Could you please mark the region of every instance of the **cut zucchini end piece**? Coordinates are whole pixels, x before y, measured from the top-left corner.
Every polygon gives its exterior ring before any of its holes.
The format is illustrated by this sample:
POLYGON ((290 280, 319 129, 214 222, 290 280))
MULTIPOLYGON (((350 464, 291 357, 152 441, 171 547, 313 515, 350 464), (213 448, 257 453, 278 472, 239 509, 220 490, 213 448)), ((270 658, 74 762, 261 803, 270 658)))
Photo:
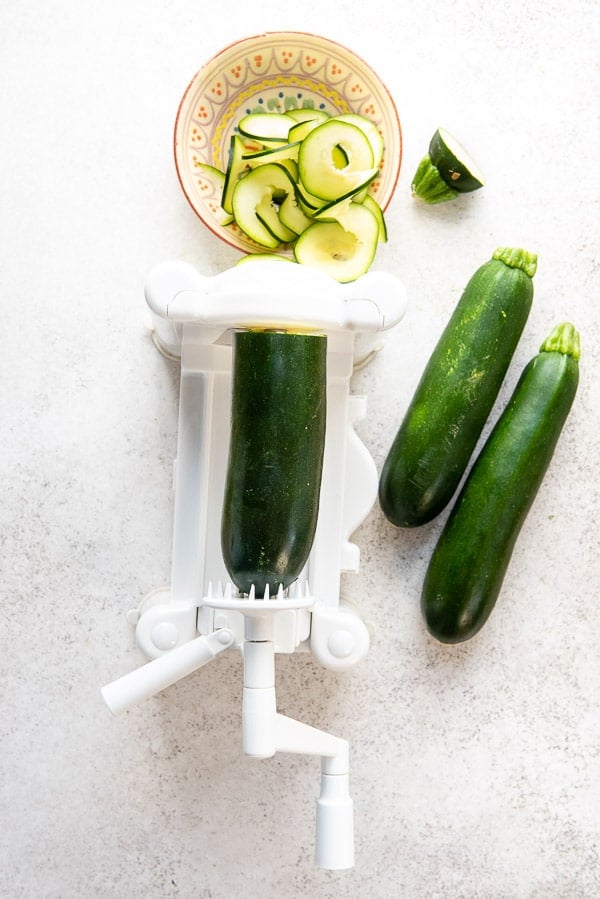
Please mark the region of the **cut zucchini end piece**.
POLYGON ((447 185, 462 193, 471 192, 480 188, 485 184, 484 176, 478 166, 460 142, 444 128, 439 128, 432 137, 429 147, 429 156, 447 185))
POLYGON ((303 232, 297 240, 294 250, 296 262, 321 270, 340 283, 354 281, 368 270, 375 256, 378 242, 378 222, 368 209, 354 204, 352 211, 345 219, 344 225, 338 222, 316 222, 303 232))
POLYGON ((413 195, 419 198, 429 204, 436 204, 452 200, 457 196, 459 192, 455 188, 449 187, 442 177, 439 171, 432 161, 428 154, 421 161, 414 176, 411 187, 413 195))

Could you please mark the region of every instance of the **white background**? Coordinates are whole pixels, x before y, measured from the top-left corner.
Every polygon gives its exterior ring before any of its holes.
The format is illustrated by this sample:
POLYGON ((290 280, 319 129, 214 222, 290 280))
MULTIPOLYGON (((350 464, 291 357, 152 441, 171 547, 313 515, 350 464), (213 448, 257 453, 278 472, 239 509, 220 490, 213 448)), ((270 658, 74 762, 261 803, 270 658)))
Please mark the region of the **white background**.
POLYGON ((4 0, 1 13, 0 269, 1 591, 0 894, 11 899, 194 899, 239 897, 402 899, 596 899, 600 894, 598 416, 599 406, 599 7, 589 0, 379 4, 314 0, 286 9, 264 2, 21 2, 4 0), (388 215, 389 243, 379 250, 375 266, 400 276, 409 291, 409 312, 372 365, 355 377, 354 390, 369 397, 369 413, 359 432, 380 466, 431 349, 472 272, 500 245, 521 246, 540 254, 532 312, 492 418, 507 398, 521 369, 554 324, 568 318, 582 331, 581 390, 545 481, 523 530, 497 608, 480 636, 458 647, 443 647, 427 636, 419 612, 419 591, 428 558, 445 516, 415 532, 396 531, 376 507, 354 537, 362 549, 361 572, 344 581, 377 630, 369 655, 359 667, 341 676, 321 669, 305 654, 277 660, 280 710, 350 740, 358 859, 353 872, 328 874, 313 867, 313 821, 318 761, 282 755, 264 763, 245 758, 240 751, 241 659, 233 653, 116 720, 101 702, 99 687, 142 662, 124 614, 150 590, 169 581, 172 516, 171 472, 176 446, 178 366, 160 357, 146 333, 142 282, 150 268, 164 259, 184 259, 211 275, 232 265, 239 255, 205 230, 181 194, 172 162, 172 130, 179 99, 195 71, 224 45, 253 33, 289 28, 317 32, 349 46, 375 68, 396 99, 404 134, 404 166, 388 215), (469 147, 488 177, 485 190, 440 207, 424 207, 409 196, 413 173, 437 125, 445 125, 469 147))

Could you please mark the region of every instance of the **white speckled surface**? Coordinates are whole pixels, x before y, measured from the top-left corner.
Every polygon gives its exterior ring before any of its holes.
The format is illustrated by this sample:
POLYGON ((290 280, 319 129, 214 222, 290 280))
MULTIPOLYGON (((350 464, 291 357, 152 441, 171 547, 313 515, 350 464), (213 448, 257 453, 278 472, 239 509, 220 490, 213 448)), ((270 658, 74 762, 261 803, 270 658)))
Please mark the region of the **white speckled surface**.
POLYGON ((597 3, 579 0, 570 5, 543 0, 368 5, 309 0, 285 16, 266 3, 221 4, 214 12, 198 2, 6 3, 0 13, 2 142, 0 220, 2 547, 0 690, 0 895, 16 899, 226 899, 235 896, 326 899, 596 899, 600 894, 600 611, 598 420, 599 409, 599 20, 597 3), (357 534, 363 566, 345 585, 378 629, 367 660, 342 677, 320 669, 305 655, 278 660, 278 697, 281 710, 350 739, 358 861, 352 873, 327 873, 313 868, 313 806, 318 777, 316 759, 282 756, 263 763, 240 754, 240 659, 232 654, 116 720, 105 710, 98 688, 141 662, 125 619, 127 609, 169 578, 172 516, 171 472, 176 434, 178 367, 158 355, 144 329, 143 279, 162 259, 181 258, 215 274, 239 257, 203 230, 179 190, 172 163, 172 126, 180 95, 199 65, 228 42, 263 29, 316 30, 351 47, 375 67, 394 95, 405 133, 404 166, 388 218, 390 238, 376 262, 405 280, 410 311, 371 366, 355 377, 355 390, 369 397, 369 416, 360 431, 379 467, 428 354, 468 278, 498 245, 521 245, 539 253, 535 305, 500 399, 505 399, 523 365, 555 322, 570 318, 582 332, 581 390, 547 478, 519 540, 499 604, 484 631, 467 645, 443 648, 425 634, 418 607, 421 580, 442 519, 417 532, 396 532, 375 508, 357 534), (485 190, 445 207, 424 208, 410 198, 410 179, 434 129, 442 123, 462 138, 488 174, 485 190))

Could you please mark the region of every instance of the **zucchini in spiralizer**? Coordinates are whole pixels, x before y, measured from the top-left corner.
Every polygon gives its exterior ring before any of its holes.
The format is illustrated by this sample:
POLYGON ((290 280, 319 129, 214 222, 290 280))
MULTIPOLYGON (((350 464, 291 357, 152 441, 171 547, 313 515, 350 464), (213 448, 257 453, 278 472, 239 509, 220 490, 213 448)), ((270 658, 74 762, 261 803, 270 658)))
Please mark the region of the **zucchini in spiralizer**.
POLYGON ((496 603, 518 536, 550 463, 557 443, 572 406, 578 384, 580 347, 579 334, 571 324, 565 323, 557 327, 542 345, 540 351, 525 368, 511 397, 474 464, 452 510, 432 555, 424 582, 421 603, 423 613, 429 632, 443 643, 458 643, 472 638, 487 621, 496 603))
POLYGON ((327 339, 325 335, 255 329, 233 332, 231 438, 222 519, 221 541, 224 561, 233 583, 245 594, 254 585, 257 596, 263 596, 267 584, 272 595, 282 583, 284 590, 299 576, 308 558, 314 538, 317 521, 325 436, 326 406, 326 357, 327 339))
POLYGON ((445 128, 439 128, 431 139, 427 155, 421 160, 412 182, 412 193, 431 205, 453 199, 462 193, 472 192, 484 186, 484 178, 478 166, 462 145, 445 128))
POLYGON ((530 312, 533 295, 533 279, 538 256, 520 249, 500 248, 471 277, 427 364, 384 463, 379 486, 379 500, 384 514, 395 526, 412 527, 423 525, 438 515, 451 499, 463 474, 496 398, 530 312))

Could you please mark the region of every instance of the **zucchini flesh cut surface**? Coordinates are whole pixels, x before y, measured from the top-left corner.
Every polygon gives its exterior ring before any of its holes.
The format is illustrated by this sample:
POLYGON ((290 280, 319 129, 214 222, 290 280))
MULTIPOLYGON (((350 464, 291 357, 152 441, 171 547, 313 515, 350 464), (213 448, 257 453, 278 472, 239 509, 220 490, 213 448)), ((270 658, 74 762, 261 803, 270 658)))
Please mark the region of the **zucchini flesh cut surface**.
POLYGON ((237 183, 233 192, 232 205, 233 214, 238 225, 252 239, 264 247, 275 248, 294 239, 296 234, 285 226, 279 218, 278 207, 293 190, 293 184, 286 169, 277 164, 266 164, 253 169, 237 183))
POLYGON ((330 117, 330 114, 324 110, 311 107, 297 107, 286 110, 286 115, 294 119, 295 122, 302 123, 309 121, 316 121, 320 122, 324 121, 330 117))
POLYGON ((224 178, 223 189, 221 203, 224 210, 228 213, 233 214, 232 203, 233 192, 240 177, 249 170, 248 162, 243 157, 249 152, 246 144, 243 138, 238 135, 233 135, 230 142, 228 163, 224 178))
POLYGON ((298 158, 299 171, 302 182, 310 193, 326 201, 335 200, 357 188, 376 174, 378 170, 373 164, 373 154, 369 140, 361 130, 352 124, 331 119, 317 127, 306 136, 301 145, 298 158), (340 150, 343 157, 340 161, 340 150))
POLYGON ((362 200, 362 205, 372 213, 376 219, 378 224, 378 236, 379 242, 387 242, 387 227, 382 209, 372 196, 367 193, 362 200))
POLYGON ((335 116, 337 121, 347 122, 354 125, 364 132, 371 145, 373 156, 373 165, 378 167, 382 161, 384 149, 384 143, 382 135, 374 122, 361 115, 352 113, 335 116))
POLYGON ((244 161, 252 168, 265 164, 276 163, 283 163, 291 160, 297 162, 300 140, 273 148, 264 148, 258 151, 247 153, 243 156, 244 161))
POLYGON ((296 124, 295 120, 283 113, 266 113, 250 113, 245 116, 239 121, 238 126, 240 134, 261 140, 268 141, 287 141, 289 129, 296 124))
MULTIPOLYGON (((359 205, 363 205, 366 197, 369 186, 374 178, 370 177, 366 183, 360 185, 344 195, 331 201, 322 204, 311 213, 313 218, 319 221, 339 221, 339 215, 347 209, 352 201, 359 205)), ((372 203, 378 206, 373 198, 372 203)), ((369 206, 370 212, 374 210, 369 206)))
POLYGON ((268 250, 291 245, 317 223, 337 226, 319 231, 313 229, 296 256, 296 261, 326 269, 329 274, 347 281, 362 274, 374 258, 372 235, 374 217, 377 227, 377 242, 388 239, 383 212, 370 192, 371 184, 378 175, 383 148, 381 135, 374 123, 357 114, 330 115, 323 110, 303 109, 284 113, 259 112, 249 113, 240 120, 237 133, 232 137, 227 168, 218 180, 222 182, 220 224, 234 223, 260 246, 268 250), (316 239, 327 239, 325 252, 317 252, 316 239), (350 206, 364 206, 362 213, 356 212, 350 206), (260 168, 265 170, 262 177, 255 174, 260 168))
POLYGON ((225 174, 219 169, 209 164, 203 163, 196 163, 197 172, 210 183, 220 201, 220 207, 215 213, 216 218, 219 225, 224 226, 231 224, 234 220, 233 215, 225 211, 222 206, 222 201, 223 191, 225 184, 225 174))
POLYGON ((305 121, 299 122, 291 128, 288 134, 288 141, 302 141, 309 133, 317 128, 323 122, 317 118, 305 121))
POLYGON ((377 246, 379 229, 377 220, 367 208, 361 205, 349 203, 346 209, 340 213, 341 221, 316 221, 299 236, 294 249, 297 261, 323 270, 333 278, 343 283, 354 280, 367 271, 374 258, 377 246))
POLYGON ((295 191, 291 191, 280 204, 278 214, 280 220, 284 226, 292 231, 296 236, 302 233, 312 224, 313 219, 306 215, 302 209, 295 191))

